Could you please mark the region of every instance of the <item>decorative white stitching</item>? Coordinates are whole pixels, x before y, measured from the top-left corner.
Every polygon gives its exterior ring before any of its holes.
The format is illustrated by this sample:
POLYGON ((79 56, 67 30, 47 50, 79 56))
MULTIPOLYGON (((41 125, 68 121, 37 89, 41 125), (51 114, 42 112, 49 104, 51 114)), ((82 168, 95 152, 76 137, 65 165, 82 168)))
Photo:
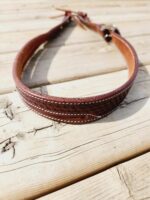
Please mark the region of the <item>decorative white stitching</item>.
POLYGON ((104 102, 113 98, 121 94, 130 88, 132 83, 129 85, 129 86, 120 92, 116 94, 115 94, 112 96, 108 98, 100 100, 88 102, 59 102, 48 100, 38 97, 35 96, 28 93, 24 90, 22 88, 18 87, 23 93, 30 97, 32 97, 36 99, 40 100, 44 102, 57 104, 68 105, 81 105, 79 104, 85 105, 83 104, 88 105, 96 103, 104 102))
MULTIPOLYGON (((50 119, 56 121, 67 123, 74 123, 72 124, 81 123, 92 122, 96 120, 100 119, 108 115, 114 111, 117 107, 116 107, 109 112, 103 115, 100 116, 102 117, 97 118, 95 115, 95 119, 83 120, 73 120, 75 121, 71 120, 63 120, 61 119, 48 116, 41 113, 36 110, 35 110, 30 107, 29 107, 31 110, 37 113, 42 116, 50 119)), ((29 106, 28 104, 27 106, 29 106)))
MULTIPOLYGON (((130 83, 130 85, 126 88, 120 92, 108 98, 100 100, 88 102, 58 102, 44 99, 41 97, 35 97, 34 94, 32 95, 28 93, 24 90, 22 88, 18 87, 18 89, 28 96, 29 96, 42 101, 44 102, 51 103, 59 104, 74 105, 78 105, 82 104, 82 105, 86 104, 87 105, 95 103, 104 102, 113 98, 119 95, 120 94, 121 94, 126 90, 128 90, 131 86, 132 83, 130 83)), ((129 43, 129 42, 125 40, 125 41, 121 38, 117 37, 117 39, 118 39, 123 43, 124 43, 125 46, 127 46, 129 51, 133 57, 134 58, 136 54, 135 53, 133 48, 129 43)), ((136 62, 135 63, 136 65, 136 62)))
MULTIPOLYGON (((86 122, 84 123, 89 122, 95 121, 93 120, 95 119, 81 120, 63 120, 61 119, 48 116, 41 113, 36 110, 35 110, 30 107, 30 109, 42 116, 48 118, 52 120, 58 121, 66 123, 66 122, 71 123, 75 123, 73 124, 77 123, 81 123, 86 122)), ((96 117, 95 120, 97 119, 96 117)))
POLYGON ((49 110, 47 110, 43 108, 37 106, 33 104, 24 98, 22 99, 28 104, 36 108, 46 112, 49 113, 58 115, 71 116, 87 116, 87 115, 95 117, 100 117, 102 116, 93 115, 95 114, 82 113, 78 114, 80 113, 64 113, 56 112, 49 110))

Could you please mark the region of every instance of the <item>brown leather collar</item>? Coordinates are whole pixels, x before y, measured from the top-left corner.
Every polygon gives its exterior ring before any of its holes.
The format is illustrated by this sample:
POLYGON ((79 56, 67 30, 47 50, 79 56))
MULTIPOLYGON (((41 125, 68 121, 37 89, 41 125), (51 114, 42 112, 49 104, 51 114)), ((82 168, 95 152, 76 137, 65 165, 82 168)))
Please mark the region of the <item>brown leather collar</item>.
POLYGON ((15 60, 13 68, 13 75, 17 88, 25 103, 34 111, 43 116, 48 118, 59 122, 63 122, 73 124, 82 124, 91 122, 99 119, 104 117, 112 112, 123 100, 127 94, 132 85, 135 78, 137 74, 138 68, 138 59, 136 53, 134 49, 129 42, 122 37, 117 29, 112 26, 108 26, 103 24, 98 24, 91 22, 86 13, 80 12, 73 12, 65 9, 65 14, 62 23, 61 23, 49 31, 34 38, 27 42, 19 52, 15 60), (21 81, 21 77, 24 67, 35 51, 41 44, 57 36, 61 30, 69 25, 71 21, 75 22, 83 28, 87 27, 88 28, 102 35, 104 39, 108 42, 112 41, 119 49, 125 58, 127 62, 128 66, 129 76, 128 80, 123 85, 108 93, 100 95, 90 97, 78 98, 63 98, 54 96, 42 95, 30 89, 21 81))

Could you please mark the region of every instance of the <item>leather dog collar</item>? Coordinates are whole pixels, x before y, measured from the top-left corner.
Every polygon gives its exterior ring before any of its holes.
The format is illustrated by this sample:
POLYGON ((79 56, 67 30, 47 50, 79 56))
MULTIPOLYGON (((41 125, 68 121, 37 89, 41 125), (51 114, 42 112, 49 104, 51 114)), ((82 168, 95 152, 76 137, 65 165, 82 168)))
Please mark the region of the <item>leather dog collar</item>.
POLYGON ((13 67, 13 77, 15 81, 17 88, 25 103, 34 111, 43 116, 48 118, 59 122, 63 122, 73 124, 82 124, 91 122, 97 120, 106 116, 112 112, 123 100, 127 94, 132 85, 135 78, 137 74, 138 68, 138 60, 137 55, 134 49, 129 42, 122 37, 118 29, 112 26, 108 26, 103 24, 97 24, 92 22, 88 17, 86 13, 80 12, 75 12, 67 10, 63 10, 65 11, 64 17, 62 22, 49 31, 34 38, 27 42, 19 52, 15 60, 13 67), (21 79, 22 72, 27 62, 31 57, 35 51, 41 44, 46 42, 55 37, 60 33, 62 29, 68 26, 72 20, 83 28, 87 27, 101 35, 108 42, 112 42, 116 45, 123 55, 126 60, 128 65, 129 77, 127 81, 121 86, 110 92, 100 95, 93 96, 81 98, 66 98, 46 95, 46 94, 43 95, 32 90, 23 83, 21 79))

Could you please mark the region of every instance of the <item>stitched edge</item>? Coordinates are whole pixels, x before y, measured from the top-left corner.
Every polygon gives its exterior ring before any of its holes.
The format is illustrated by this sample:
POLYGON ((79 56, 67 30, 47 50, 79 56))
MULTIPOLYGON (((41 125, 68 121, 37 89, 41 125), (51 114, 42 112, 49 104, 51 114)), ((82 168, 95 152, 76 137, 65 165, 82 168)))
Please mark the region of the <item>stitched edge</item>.
MULTIPOLYGON (((68 104, 72 105, 83 104, 88 104, 86 105, 100 102, 103 102, 113 98, 114 97, 120 94, 125 91, 125 90, 130 88, 130 86, 126 88, 119 93, 116 94, 109 98, 101 100, 99 100, 91 102, 72 102, 74 103, 70 102, 57 102, 49 100, 42 99, 41 97, 36 97, 33 95, 29 94, 21 88, 19 87, 18 87, 21 91, 29 96, 33 97, 33 98, 41 100, 47 102, 59 104, 66 104, 70 105, 68 104)), ((132 56, 135 57, 135 53, 133 53, 134 49, 133 48, 128 41, 125 40, 125 41, 119 38, 119 40, 123 42, 125 45, 126 46, 127 46, 132 56)), ((134 79, 132 82, 133 84, 134 79)), ((136 65, 136 62, 135 63, 136 65)))
MULTIPOLYGON (((103 115, 100 115, 102 116, 98 118, 96 117, 95 119, 83 120, 63 120, 61 119, 48 116, 41 113, 36 110, 35 110, 30 107, 29 107, 31 110, 40 115, 46 118, 59 122, 67 123, 74 124, 79 124, 83 123, 92 122, 100 119, 108 115, 114 111, 114 109, 115 111, 117 107, 116 107, 109 112, 103 115)), ((28 104, 27 106, 29 106, 28 104)))
POLYGON ((70 123, 74 124, 78 123, 82 123, 91 122, 97 119, 97 120, 101 118, 96 118, 95 116, 95 119, 81 120, 67 120, 63 119, 65 120, 57 118, 48 116, 43 114, 43 113, 38 112, 38 111, 33 109, 33 108, 30 107, 30 109, 36 113, 37 113, 42 116, 46 118, 48 118, 55 121, 59 122, 70 123))
POLYGON ((81 105, 79 104, 85 105, 83 104, 88 105, 96 103, 104 102, 113 98, 121 94, 127 90, 131 87, 132 83, 129 85, 129 86, 120 92, 116 94, 115 94, 112 96, 108 98, 100 100, 88 102, 58 102, 45 99, 43 99, 39 97, 37 97, 26 92, 26 91, 19 87, 17 87, 19 90, 20 91, 27 95, 27 96, 32 97, 35 99, 41 100, 41 101, 49 103, 61 104, 64 105, 64 104, 67 105, 81 105))
POLYGON ((81 114, 77 113, 64 113, 56 112, 49 110, 47 110, 43 108, 37 106, 33 104, 24 98, 22 99, 28 104, 36 108, 46 112, 49 113, 58 115, 71 116, 87 116, 88 115, 94 117, 100 117, 102 116, 98 116, 93 114, 86 113, 88 114, 84 113, 79 113, 81 114))

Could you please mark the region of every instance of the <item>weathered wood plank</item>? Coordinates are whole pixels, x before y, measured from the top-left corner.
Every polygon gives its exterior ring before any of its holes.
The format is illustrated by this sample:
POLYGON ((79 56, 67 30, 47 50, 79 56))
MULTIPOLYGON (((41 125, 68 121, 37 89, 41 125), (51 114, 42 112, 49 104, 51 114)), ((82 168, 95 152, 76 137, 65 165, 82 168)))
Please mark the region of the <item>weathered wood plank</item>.
MULTIPOLYGON (((32 86, 37 86, 44 85, 50 83, 55 83, 62 82, 95 75, 108 73, 120 70, 126 68, 126 64, 120 52, 116 49, 114 45, 108 46, 105 42, 101 40, 100 42, 92 43, 87 43, 76 45, 66 45, 60 48, 59 47, 53 48, 49 48, 49 44, 44 54, 40 56, 41 60, 36 61, 36 58, 33 59, 28 66, 24 74, 24 81, 27 85, 32 86), (30 76, 32 71, 32 77, 30 76), (40 76, 42 72, 43 76, 40 76)), ((144 37, 139 37, 129 38, 129 39, 136 49, 139 56, 139 60, 144 64, 149 64, 149 51, 150 45, 147 45, 150 43, 150 39, 149 35, 144 37)))
MULTIPOLYGON (((69 37, 66 41, 64 46, 54 46, 57 45, 62 45, 66 35, 54 42, 47 45, 43 53, 38 53, 31 61, 24 75, 24 80, 28 85, 33 87, 38 86, 44 85, 50 83, 56 83, 95 75, 102 74, 119 70, 124 69, 126 64, 124 60, 116 48, 112 45, 108 45, 100 38, 95 34, 91 32, 84 35, 81 30, 79 30, 81 34, 77 40, 78 30, 74 30, 71 34, 72 35, 72 39, 69 37), (81 44, 76 44, 77 41, 81 44), (74 42, 72 41, 76 42, 75 44, 71 44, 74 42), (81 39, 84 38, 84 42, 81 39), (83 43, 80 43, 82 41, 83 43), (43 74, 43 76, 40 75, 43 74)), ((0 55, 1 59, 1 65, 0 72, 2 75, 1 82, 4 83, 0 85, 0 92, 1 94, 9 92, 14 90, 15 88, 14 82, 11 75, 12 69, 13 60, 15 57, 15 53, 6 54, 0 55)), ((133 38, 128 37, 129 41, 133 44, 137 51, 139 56, 140 61, 144 64, 150 64, 150 58, 149 54, 150 50, 150 36, 138 36, 133 38)))
MULTIPOLYGON (((8 34, 10 31, 10 35, 11 37, 11 33, 14 32, 17 34, 17 32, 25 32, 26 35, 26 31, 37 30, 37 31, 41 30, 41 33, 45 30, 50 28, 54 26, 58 23, 60 22, 61 18, 56 19, 52 19, 49 17, 54 16, 59 14, 57 13, 51 13, 51 14, 48 12, 42 12, 38 13, 42 16, 35 15, 35 17, 32 12, 33 18, 34 19, 28 19, 29 17, 30 15, 28 14, 29 15, 26 14, 28 17, 24 16, 26 18, 22 21, 24 22, 17 20, 12 22, 11 20, 8 21, 6 27, 6 21, 1 21, 1 26, 4 28, 0 29, 0 34, 3 33, 8 34)), ((148 15, 144 13, 139 13, 135 14, 121 15, 116 15, 116 14, 109 16, 111 15, 105 15, 97 16, 99 15, 94 16, 94 14, 89 14, 90 18, 94 21, 96 21, 99 23, 110 23, 121 24, 125 22, 129 22, 133 23, 135 21, 139 21, 139 23, 142 21, 147 21, 150 19, 150 15, 148 15)), ((17 16, 16 17, 20 19, 22 17, 17 16)), ((11 13, 10 18, 12 18, 12 14, 11 13)), ((6 18, 5 16, 4 20, 6 18)))
POLYGON ((4 3, 1 7, 0 23, 1 22, 6 21, 11 25, 12 20, 13 22, 14 23, 18 21, 27 20, 30 22, 28 19, 41 19, 46 17, 55 15, 59 13, 60 15, 60 12, 56 11, 53 6, 55 5, 56 6, 74 9, 77 10, 81 10, 81 9, 89 13, 90 16, 101 16, 104 21, 105 18, 108 20, 114 22, 114 18, 120 21, 124 21, 124 19, 128 19, 129 21, 135 19, 139 20, 143 19, 149 19, 149 3, 145 3, 144 6, 131 6, 127 1, 128 6, 124 5, 125 6, 121 5, 120 6, 115 3, 111 3, 113 4, 113 6, 107 5, 95 5, 85 4, 86 2, 82 5, 80 7, 79 2, 78 2, 76 6, 70 4, 67 6, 62 5, 64 4, 55 4, 51 3, 48 7, 47 4, 48 3, 44 4, 43 3, 38 5, 39 8, 36 8, 37 4, 32 4, 36 6, 33 7, 31 6, 31 2, 28 4, 19 4, 19 8, 16 8, 15 4, 11 4, 9 5, 13 5, 14 10, 11 8, 10 10, 8 4, 6 4, 6 11, 4 8, 4 3), (141 16, 138 19, 137 16, 141 16))
POLYGON ((120 86, 126 81, 127 81, 128 74, 127 70, 124 70, 113 73, 110 73, 102 75, 92 76, 94 77, 89 77, 79 80, 70 81, 62 83, 55 84, 44 86, 41 87, 41 91, 42 93, 46 93, 50 95, 66 97, 74 97, 93 96, 99 94, 101 94, 106 92, 110 92, 111 90, 116 88, 120 86), (107 86, 104 85, 107 84, 107 86), (115 78, 114 76, 115 74, 115 78), (112 84, 113 82, 113 86, 112 84), (73 93, 72 91, 73 89, 73 93))
MULTIPOLYGON (((128 4, 138 5, 141 4, 139 5, 148 4, 149 2, 149 0, 125 0, 127 1, 122 3, 122 1, 120 0, 110 0, 105 2, 101 1, 95 1, 94 5, 100 4, 101 5, 109 5, 109 4, 113 5, 115 3, 117 4, 118 3, 122 5, 123 3, 123 5, 128 4)), ((43 3, 47 3, 45 2, 49 3, 49 0, 26 0, 26 2, 25 2, 22 0, 14 0, 14 2, 13 0, 14 4, 28 4, 30 2, 32 4, 39 4, 43 2, 43 3)), ((67 0, 67 3, 70 3, 68 2, 75 4, 75 3, 80 4, 84 4, 83 2, 74 0, 67 0)), ((10 0, 1 0, 0 4, 2 5, 7 4, 5 5, 10 4, 10 0)), ((88 3, 92 5, 93 5, 93 2, 85 1, 85 4, 88 3)), ((61 2, 66 2, 63 0, 61 0, 61 2)))
MULTIPOLYGON (((54 123, 50 120, 43 119, 26 108, 15 94, 10 94, 1 96, 2 100, 0 136, 1 140, 1 149, 3 150, 0 156, 0 199, 11 199, 34 198, 48 192, 53 191, 79 179, 81 179, 99 171, 103 170, 117 163, 142 153, 150 149, 150 137, 149 133, 150 125, 150 93, 149 86, 150 82, 149 75, 150 67, 145 68, 141 68, 138 78, 133 88, 124 102, 119 109, 106 118, 97 122, 80 126, 54 123), (4 152, 8 142, 10 142, 9 148, 4 152), (13 157, 13 146, 15 149, 15 156, 13 157), (22 194, 26 195, 23 198, 22 194)), ((103 90, 102 85, 106 84, 106 90, 112 89, 110 87, 120 83, 113 80, 118 80, 121 72, 111 73, 110 83, 107 78, 100 76, 100 80, 104 79, 102 84, 97 78, 93 77, 93 86, 99 84, 99 91, 103 90)), ((72 90, 67 82, 65 87, 69 89, 74 93, 74 87, 80 85, 86 85, 86 79, 75 83, 71 80, 72 90)), ((65 91, 61 84, 57 84, 59 89, 55 92, 65 91)), ((92 81, 91 79, 89 91, 93 92, 92 81)), ((126 78, 125 73, 122 77, 126 78)), ((96 88, 95 93, 99 92, 96 88)), ((84 91, 83 95, 86 95, 84 91)), ((86 89, 88 95, 88 90, 86 89)))
POLYGON ((46 196, 39 198, 39 200, 77 200, 75 199, 82 200, 84 199, 89 200, 94 200, 92 199, 98 200, 100 199, 109 200, 113 199, 118 200, 122 199, 123 200, 129 200, 150 199, 150 153, 148 153, 136 158, 129 161, 116 166, 96 175, 72 185, 63 189, 57 191, 46 196))
MULTIPOLYGON (((26 81, 30 86, 35 87, 50 83, 54 83, 100 74, 106 73, 122 69, 124 68, 125 64, 122 58, 110 47, 100 40, 101 44, 97 43, 92 44, 92 42, 99 41, 99 37, 91 33, 86 33, 78 28, 73 31, 68 30, 68 35, 64 34, 61 39, 53 43, 46 49, 47 53, 50 51, 50 57, 48 54, 42 55, 38 63, 36 61, 36 68, 34 64, 35 62, 35 58, 31 63, 32 73, 35 68, 32 78, 28 72, 25 77, 26 81), (79 55, 75 56, 76 60, 72 58, 75 51, 79 51, 79 55), (71 44, 75 44, 85 42, 89 44, 79 44, 77 48, 71 44), (68 47, 57 46, 60 45, 72 45, 68 47), (71 54, 67 57, 68 49, 71 54), (98 45, 102 48, 101 50, 97 49, 98 45), (89 51, 91 47, 94 52, 89 51), (99 62, 103 58, 104 62, 99 62), (59 53, 63 53, 61 57, 59 53), (61 62, 57 61, 61 58, 61 62), (43 75, 41 77, 41 69, 43 75), (57 72, 61 70, 61 74, 57 72), (110 57, 109 62, 108 61, 109 55, 110 57), (66 65, 66 58, 68 62, 66 65), (50 48, 56 46, 56 48, 50 48), (79 62, 79 58, 82 60, 79 62)), ((0 34, 1 38, 0 54, 1 66, 0 71, 2 78, 0 88, 0 94, 14 91, 15 88, 11 73, 12 71, 12 66, 16 53, 23 44, 32 37, 41 33, 54 25, 56 21, 41 18, 37 20, 28 20, 18 21, 13 23, 11 22, 6 26, 6 22, 2 23, 3 29, 1 29, 2 33, 0 34)), ((142 21, 146 18, 141 18, 138 13, 137 16, 132 10, 140 11, 140 14, 148 16, 145 12, 149 9, 148 1, 141 2, 135 7, 135 1, 130 3, 130 1, 126 2, 134 6, 129 7, 126 9, 121 5, 121 1, 117 1, 113 9, 114 16, 117 21, 116 25, 121 29, 123 35, 128 38, 134 43, 135 40, 140 49, 139 51, 140 59, 144 57, 142 61, 144 63, 149 63, 149 56, 148 54, 149 50, 147 45, 147 51, 145 54, 145 43, 148 44, 147 36, 133 39, 132 36, 139 35, 150 34, 149 21, 142 21), (120 14, 127 11, 129 15, 124 15, 125 19, 131 15, 135 17, 135 21, 120 21, 120 14), (143 41, 143 50, 141 44, 143 41)), ((104 5, 91 8, 92 4, 86 1, 87 6, 86 8, 97 22, 101 21, 108 22, 114 18, 107 15, 107 11, 112 17, 112 12, 110 12, 111 7, 108 8, 106 13, 105 6, 114 4, 114 0, 108 3, 96 2, 96 5, 104 5), (102 16, 98 16, 100 12, 102 16)), ((69 1, 72 6, 83 6, 83 3, 69 1)), ((9 0, 1 6, 10 6, 10 9, 16 8, 15 5, 9 4, 9 0)), ((28 8, 29 4, 17 2, 17 6, 28 8)), ((31 8, 33 9, 37 5, 35 0, 31 8)), ((17 10, 13 10, 18 19, 19 18, 17 10)), ((42 5, 47 5, 47 0, 46 2, 42 5)), ((38 7, 41 4, 39 0, 38 7)), ((42 10, 37 13, 43 13, 42 10)), ((135 43, 135 48, 138 48, 135 43)), ((33 15, 35 15, 36 11, 33 15)))
MULTIPOLYGON (((29 24, 29 30, 19 31, 18 30, 23 30, 23 25, 19 26, 17 31, 17 32, 0 33, 1 39, 0 53, 4 53, 18 51, 20 47, 21 48, 24 43, 33 37, 48 30, 53 27, 54 24, 58 24, 58 20, 56 21, 50 20, 44 20, 46 21, 41 23, 43 23, 42 27, 40 27, 41 22, 40 20, 36 22, 35 21, 35 26, 33 30, 34 23, 29 24)), ((150 30, 149 25, 148 27, 149 21, 147 20, 143 21, 137 20, 139 21, 132 21, 116 22, 115 24, 120 30, 122 34, 126 37, 136 36, 141 35, 150 34, 150 30), (146 29, 144 28, 147 27, 146 29)), ((77 27, 75 31, 70 28, 72 30, 71 33, 68 37, 68 43, 72 41, 72 42, 76 43, 80 41, 81 41, 80 35, 81 36, 83 37, 83 34, 87 39, 88 35, 87 37, 89 31, 87 31, 87 33, 83 30, 77 27), (73 39, 75 36, 76 40, 74 41, 73 39)), ((102 21, 100 17, 96 17, 94 20, 98 23, 102 23, 105 21, 102 21)), ((95 37, 91 35, 92 37, 89 39, 95 38, 96 36, 95 37)), ((26 25, 29 22, 25 22, 26 25)), ((65 35, 61 37, 66 37, 66 35, 65 35)), ((97 36, 98 39, 100 37, 98 36, 97 36)), ((67 42, 66 40, 65 43, 67 42)))
MULTIPOLYGON (((113 114, 102 120, 94 123, 81 126, 76 126, 53 122, 37 115, 24 105, 17 93, 15 92, 0 96, 0 199, 14 200, 27 199, 33 199, 49 192, 54 191, 76 181, 92 175, 113 165, 140 154, 150 149, 150 137, 149 133, 150 125, 150 80, 149 76, 150 70, 150 66, 141 67, 139 75, 133 88, 126 99, 113 114)), ((52 9, 52 5, 70 7, 76 10, 80 9, 88 12, 92 19, 98 22, 114 22, 120 28, 123 35, 132 42, 138 52, 141 61, 145 64, 149 64, 149 52, 150 34, 149 21, 150 2, 147 0, 132 1, 128 0, 123 2, 119 0, 101 1, 92 1, 62 0, 56 3, 54 0, 29 0, 25 1, 21 0, 14 0, 13 3, 9 0, 0 0, 0 20, 2 29, 0 31, 1 40, 0 53, 0 59, 1 65, 0 70, 1 78, 0 93, 6 93, 14 90, 14 83, 11 76, 12 64, 15 55, 19 48, 29 39, 51 28, 59 20, 49 20, 47 16, 59 13, 52 9)), ((93 33, 83 31, 77 28, 73 30, 70 27, 67 34, 65 34, 57 41, 47 45, 44 53, 39 53, 39 57, 35 56, 30 63, 33 72, 28 72, 24 78, 28 84, 34 87, 43 86, 36 90, 46 93, 61 96, 88 96, 109 91, 118 86, 127 78, 127 72, 123 70, 125 66, 125 62, 113 46, 108 46, 93 33), (71 80, 70 82, 56 84, 43 87, 47 83, 56 83, 71 80), (94 77, 73 81, 72 80, 89 76, 94 77), (110 73, 106 75, 97 75, 105 73, 110 73), (68 58, 68 63, 63 60, 68 58), (26 76, 30 77, 28 82, 26 76)), ((119 197, 128 196, 130 191, 123 187, 120 191, 128 191, 119 197)), ((136 198, 148 198, 140 193, 136 198)), ((124 170, 118 169, 125 174, 124 170)), ((138 185, 139 192, 141 189, 138 185)))
POLYGON ((116 11, 120 12, 118 8, 122 9, 125 12, 127 12, 127 10, 132 11, 130 12, 140 11, 144 9, 148 9, 148 5, 150 5, 149 1, 128 1, 124 2, 120 1, 109 1, 105 2, 99 1, 92 2, 86 1, 83 2, 79 1, 61 1, 57 2, 53 0, 49 1, 44 1, 37 3, 38 2, 33 2, 31 1, 30 3, 26 2, 22 2, 16 3, 11 4, 10 2, 1 3, 2 6, 1 6, 0 10, 3 12, 9 11, 14 12, 12 11, 16 12, 16 10, 20 11, 22 9, 27 12, 27 11, 36 10, 34 11, 40 10, 53 8, 51 7, 54 6, 71 7, 80 9, 84 8, 85 9, 89 9, 89 7, 92 13, 92 9, 99 9, 104 10, 104 8, 106 13, 106 8, 108 11, 112 10, 112 12, 118 10, 116 11), (128 4, 129 8, 127 6, 128 4))
MULTIPOLYGON (((34 23, 33 26, 29 26, 32 22, 32 20, 35 24, 41 20, 43 22, 47 21, 48 20, 50 24, 51 22, 49 18, 50 17, 57 15, 58 15, 58 11, 57 13, 52 10, 51 12, 46 10, 38 12, 26 12, 24 13, 20 12, 16 14, 15 12, 13 13, 2 13, 0 17, 0 22, 5 25, 6 25, 6 22, 9 23, 9 26, 3 26, 3 29, 0 30, 0 32, 16 31, 19 30, 19 31, 23 30, 28 30, 34 27, 34 23), (18 26, 20 26, 23 21, 28 21, 29 25, 27 26, 22 27, 22 29, 20 30, 18 26)), ((104 14, 100 16, 98 14, 96 15, 89 13, 90 16, 93 20, 98 17, 99 19, 99 23, 114 23, 124 21, 149 20, 150 17, 148 13, 147 12, 149 11, 142 11, 144 12, 134 13, 128 13, 128 15, 116 14, 110 13, 104 14)), ((40 25, 40 27, 44 27, 41 23, 40 25)), ((58 21, 55 18, 54 22, 58 21)))

